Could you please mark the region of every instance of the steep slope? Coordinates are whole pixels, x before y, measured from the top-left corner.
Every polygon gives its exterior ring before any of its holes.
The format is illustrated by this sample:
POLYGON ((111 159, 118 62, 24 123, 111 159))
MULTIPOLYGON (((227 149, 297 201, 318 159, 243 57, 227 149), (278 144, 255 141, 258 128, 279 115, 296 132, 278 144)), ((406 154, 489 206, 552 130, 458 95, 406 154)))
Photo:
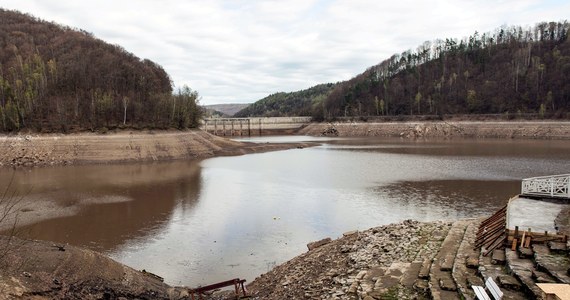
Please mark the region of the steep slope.
POLYGON ((19 12, 0 9, 0 131, 14 131, 24 129, 30 129, 40 131, 66 131, 70 129, 91 129, 124 125, 135 127, 163 127, 187 125, 193 122, 186 119, 189 111, 198 111, 195 105, 197 93, 186 88, 179 91, 176 110, 172 109, 172 88, 170 78, 161 66, 147 59, 142 60, 117 45, 111 45, 96 38, 88 32, 41 20, 19 12))
POLYGON ((538 23, 534 28, 502 27, 491 33, 480 34, 476 32, 471 36, 462 40, 448 39, 422 43, 415 51, 409 50, 393 56, 352 79, 337 86, 325 101, 322 116, 327 118, 392 115, 490 114, 520 115, 533 114, 538 117, 567 117, 570 110, 570 42, 567 38, 570 25, 565 22, 538 23))

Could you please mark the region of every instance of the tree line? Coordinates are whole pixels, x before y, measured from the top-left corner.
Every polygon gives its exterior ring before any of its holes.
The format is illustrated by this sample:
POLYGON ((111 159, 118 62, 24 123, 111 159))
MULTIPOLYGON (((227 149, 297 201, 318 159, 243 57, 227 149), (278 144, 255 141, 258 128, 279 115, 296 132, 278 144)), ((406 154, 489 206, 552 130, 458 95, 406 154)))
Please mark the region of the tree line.
POLYGON ((14 11, 0 9, 0 131, 6 132, 26 129, 47 132, 55 131, 112 129, 118 127, 143 128, 180 128, 197 127, 201 115, 198 93, 185 86, 173 92, 171 79, 161 66, 147 59, 140 59, 120 46, 108 44, 85 31, 38 19, 32 16, 14 11))
POLYGON ((501 27, 490 33, 476 33, 460 40, 450 38, 424 42, 414 50, 408 50, 392 56, 348 81, 338 84, 326 99, 313 108, 313 116, 320 119, 332 119, 340 117, 464 114, 499 114, 512 115, 532 113, 541 117, 558 118, 570 118, 570 42, 568 38, 569 23, 559 22, 540 23, 533 27, 523 28, 519 26, 501 27))
POLYGON ((307 116, 311 115, 317 105, 318 107, 334 88, 336 84, 330 83, 316 85, 308 89, 289 93, 281 92, 270 95, 250 105, 236 113, 233 117, 280 117, 307 116))

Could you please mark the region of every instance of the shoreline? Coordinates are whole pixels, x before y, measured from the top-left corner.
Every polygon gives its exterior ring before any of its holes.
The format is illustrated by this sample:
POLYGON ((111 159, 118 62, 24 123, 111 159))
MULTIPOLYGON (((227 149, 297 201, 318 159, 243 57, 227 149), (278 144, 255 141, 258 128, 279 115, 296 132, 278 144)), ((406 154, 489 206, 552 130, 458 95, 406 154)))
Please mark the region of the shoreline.
POLYGON ((472 138, 497 138, 520 139, 542 139, 565 140, 570 139, 570 121, 563 121, 547 120, 545 121, 421 121, 399 122, 384 122, 380 123, 368 122, 346 122, 312 123, 299 130, 297 134, 316 136, 361 137, 398 137, 411 139, 418 138, 453 138, 457 137, 472 138))
MULTIPOLYGON (((410 271, 424 261, 432 261, 452 226, 452 222, 427 222, 406 221, 399 223, 372 228, 358 232, 346 233, 345 236, 295 257, 257 278, 247 286, 259 299, 282 299, 286 297, 316 297, 320 295, 328 295, 343 299, 351 297, 366 297, 372 295, 392 295, 393 290, 383 287, 372 290, 366 290, 375 283, 376 271, 386 273, 404 266, 410 271), (400 243, 392 243, 395 237, 400 243)), ((267 144, 246 143, 229 140, 198 131, 183 132, 88 134, 78 134, 66 137, 61 135, 0 137, 0 150, 11 146, 7 141, 14 143, 11 148, 29 150, 32 155, 36 149, 53 149, 46 157, 57 157, 65 152, 69 160, 62 159, 59 165, 99 163, 127 163, 163 161, 178 159, 195 159, 281 150, 316 145, 312 143, 267 144), (106 141, 104 145, 92 143, 102 153, 79 156, 79 150, 69 152, 68 145, 78 145, 81 150, 90 149, 88 144, 81 143, 87 140, 101 142, 103 136, 106 141), (184 152, 177 148, 181 144, 190 147, 184 152), (112 160, 104 157, 112 153, 116 153, 112 160), (156 155, 161 150, 169 155, 156 155), (97 158, 92 160, 85 159, 85 156, 97 158), (132 147, 127 150, 125 142, 132 147), (141 155, 133 157, 133 152, 141 155)), ((45 296, 49 297, 61 292, 60 287, 28 280, 46 271, 40 268, 36 272, 16 273, 0 276, 0 291, 10 289, 17 294, 23 291, 33 293, 34 289, 42 288, 45 296)), ((423 287, 416 289, 415 284, 400 286, 397 292, 406 297, 422 297, 427 293, 423 287)), ((370 128, 349 123, 344 125, 334 124, 339 128, 353 128, 357 131, 339 131, 338 136, 350 136, 342 134, 357 134, 370 128)), ((16 167, 39 166, 57 165, 58 160, 48 160, 29 165, 25 163, 3 165, 16 167)), ((74 266, 82 266, 83 261, 104 256, 95 252, 85 254, 74 261, 74 266)), ((65 213, 77 213, 83 205, 98 204, 87 200, 65 208, 65 213)), ((36 212, 46 218, 55 218, 60 216, 46 216, 46 211, 61 212, 59 207, 38 207, 36 212)), ((67 277, 58 277, 58 282, 76 280, 77 276, 71 269, 64 269, 67 277)), ((84 274, 88 279, 81 278, 83 291, 91 289, 90 274, 84 274)), ((563 135, 550 135, 564 140, 570 137, 563 131, 570 129, 570 122, 560 128, 563 135)), ((51 259, 52 253, 34 254, 34 260, 41 261, 51 259)), ((112 289, 122 280, 113 275, 114 279, 103 284, 112 289)), ((421 136, 414 135, 409 138, 437 138, 442 136, 425 134, 421 136)), ((27 261, 32 254, 20 253, 20 260, 27 261)), ((45 242, 43 246, 33 246, 44 250, 50 248, 50 242, 45 242)), ((410 128, 410 123, 399 124, 392 128, 410 128)), ((327 124, 312 124, 305 128, 309 131, 319 127, 309 128, 313 125, 331 125, 327 124)), ((156 289, 163 291, 172 287, 162 285, 156 289)), ((110 261, 110 265, 127 266, 110 261)), ((450 134, 444 137, 454 137, 459 135, 450 134)), ((8 157, 4 151, 0 157, 8 157)), ((141 288, 146 288, 145 283, 141 283, 141 288)), ((511 138, 522 138, 521 134, 511 138)), ((123 198, 114 201, 128 201, 123 198)), ((131 272, 129 276, 138 277, 131 272)), ((446 132, 438 129, 434 132, 446 132)), ((464 224, 463 232, 468 227, 464 224)))
MULTIPOLYGON (((219 137, 197 130, 190 131, 158 132, 124 132, 109 134, 94 134, 88 133, 68 135, 32 135, 0 136, 0 170, 8 171, 12 168, 46 168, 53 167, 111 165, 118 168, 122 165, 165 163, 178 160, 197 161, 214 157, 233 156, 316 146, 316 143, 255 143, 235 141, 219 137)), ((72 203, 60 203, 56 201, 47 201, 41 196, 24 194, 1 201, 0 204, 15 204, 0 226, 0 232, 7 232, 14 229, 19 229, 43 221, 76 215, 87 206, 129 201, 129 198, 105 199, 93 198, 81 199, 72 203), (17 219, 17 225, 13 225, 17 219)), ((7 196, 14 192, 9 186, 0 185, 0 193, 8 187, 7 196)), ((0 217, 4 214, 3 208, 10 205, 3 205, 0 209, 0 217)))
POLYGON ((201 130, 187 130, 185 131, 124 131, 102 134, 93 133, 63 134, 32 134, 0 135, 0 167, 29 167, 67 165, 100 164, 162 161, 200 159, 218 156, 230 156, 290 149, 300 147, 308 147, 315 144, 309 143, 301 143, 259 144, 235 141, 212 135, 201 130))
MULTIPOLYGON (((195 129, 182 131, 175 130, 153 131, 146 130, 142 131, 124 130, 102 134, 88 132, 69 134, 30 134, 20 133, 12 135, 0 135, 0 167, 29 167, 63 165, 124 163, 136 162, 165 161, 185 159, 200 159, 218 156, 230 156, 289 149, 314 145, 314 143, 269 143, 259 144, 236 141, 214 135, 201 130, 195 129)), ((349 122, 311 123, 292 132, 296 135, 353 137, 397 137, 409 139, 426 138, 490 138, 570 140, 570 121, 549 121, 456 121, 390 122, 379 123, 367 122, 349 122)))

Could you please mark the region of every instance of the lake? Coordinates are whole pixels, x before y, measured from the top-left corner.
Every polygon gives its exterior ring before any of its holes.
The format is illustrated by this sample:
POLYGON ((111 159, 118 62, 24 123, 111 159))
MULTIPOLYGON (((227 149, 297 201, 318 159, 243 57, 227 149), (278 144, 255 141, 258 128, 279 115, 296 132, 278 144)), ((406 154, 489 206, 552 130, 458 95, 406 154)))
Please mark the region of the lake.
MULTIPOLYGON (((328 237, 335 238, 348 231, 373 227, 410 219, 423 221, 444 220, 487 216, 504 205, 510 197, 520 192, 520 182, 522 178, 570 172, 570 141, 477 139, 430 140, 339 138, 320 138, 288 136, 247 139, 254 142, 312 141, 320 145, 308 148, 193 161, 109 165, 65 166, 16 170, 14 174, 15 186, 37 201, 47 201, 66 207, 81 203, 76 215, 44 221, 22 228, 24 236, 81 246, 100 251, 136 269, 144 269, 164 277, 167 284, 197 286, 240 277, 251 281, 257 276, 305 251, 308 242, 328 237)), ((13 175, 10 169, 0 169, 0 178, 4 183, 13 175)))

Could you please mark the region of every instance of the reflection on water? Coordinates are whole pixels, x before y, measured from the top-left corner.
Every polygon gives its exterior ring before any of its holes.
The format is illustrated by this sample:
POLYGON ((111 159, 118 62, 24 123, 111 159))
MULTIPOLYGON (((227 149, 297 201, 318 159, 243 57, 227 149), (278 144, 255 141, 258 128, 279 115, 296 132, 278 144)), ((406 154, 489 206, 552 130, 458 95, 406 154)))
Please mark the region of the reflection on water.
POLYGON ((189 209, 196 203, 200 189, 200 171, 198 162, 171 162, 159 164, 133 164, 102 166, 87 166, 44 168, 21 170, 15 173, 16 188, 20 191, 31 188, 31 193, 27 196, 36 201, 52 201, 65 208, 74 205, 82 208, 77 215, 45 221, 24 227, 19 230, 26 236, 87 247, 101 251, 109 251, 121 246, 126 241, 148 236, 160 231, 168 222, 177 205, 183 204, 189 209))
POLYGON ((495 181, 473 180, 429 180, 427 181, 410 181, 398 182, 379 187, 377 190, 387 198, 397 201, 401 205, 410 207, 410 210, 417 214, 428 214, 435 208, 440 207, 441 211, 449 210, 458 218, 468 218, 476 216, 484 215, 489 212, 489 208, 496 208, 506 204, 506 200, 520 192, 520 181, 495 181))
MULTIPOLYGON (((570 141, 449 140, 445 141, 411 141, 395 139, 326 139, 323 146, 234 157, 220 157, 202 161, 131 165, 87 166, 37 169, 16 172, 17 182, 21 188, 33 187, 32 196, 41 201, 54 201, 63 205, 80 202, 81 210, 78 215, 42 222, 25 228, 32 237, 86 246, 103 251, 112 257, 137 269, 146 269, 165 277, 168 283, 196 286, 238 277, 251 281, 256 276, 306 250, 306 243, 324 237, 337 237, 346 231, 371 227, 411 219, 423 221, 485 216, 504 205, 508 199, 519 191, 520 178, 568 172, 570 164, 570 141)), ((0 178, 8 176, 0 170, 0 178)))

